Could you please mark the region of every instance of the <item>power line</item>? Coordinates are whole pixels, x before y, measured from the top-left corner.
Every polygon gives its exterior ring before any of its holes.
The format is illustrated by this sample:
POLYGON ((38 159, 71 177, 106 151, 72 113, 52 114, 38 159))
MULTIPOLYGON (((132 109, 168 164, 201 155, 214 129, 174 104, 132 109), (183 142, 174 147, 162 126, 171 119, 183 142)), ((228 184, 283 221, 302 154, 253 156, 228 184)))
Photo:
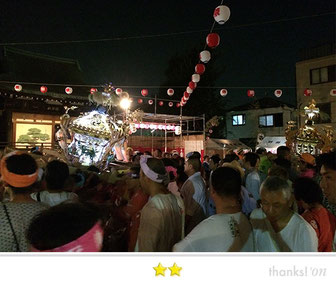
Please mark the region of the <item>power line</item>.
MULTIPOLYGON (((128 40, 137 39, 143 39, 163 37, 184 35, 189 34, 204 32, 208 32, 208 29, 202 29, 198 30, 184 31, 179 32, 169 33, 156 34, 152 35, 144 35, 125 37, 106 38, 98 39, 74 40, 52 41, 23 42, 14 42, 0 43, 0 46, 7 46, 30 45, 39 45, 62 44, 85 43, 105 42, 114 41, 128 40)), ((283 19, 261 22, 260 22, 223 27, 213 28, 213 30, 227 30, 231 29, 248 27, 269 24, 299 20, 310 18, 320 17, 323 16, 336 15, 334 11, 333 13, 328 13, 297 17, 287 19, 283 19)))

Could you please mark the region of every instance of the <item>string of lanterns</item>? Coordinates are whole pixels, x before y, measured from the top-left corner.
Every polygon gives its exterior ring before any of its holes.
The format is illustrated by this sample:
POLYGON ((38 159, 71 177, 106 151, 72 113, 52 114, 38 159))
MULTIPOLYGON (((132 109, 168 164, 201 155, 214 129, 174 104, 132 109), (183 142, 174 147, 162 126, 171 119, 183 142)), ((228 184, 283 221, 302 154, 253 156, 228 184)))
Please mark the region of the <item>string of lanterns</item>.
MULTIPOLYGON (((189 99, 194 90, 195 90, 200 79, 200 75, 196 73, 192 75, 192 79, 189 83, 188 86, 184 92, 181 101, 185 104, 189 99)), ((308 97, 313 95, 313 91, 307 87, 303 92, 304 96, 308 97)), ((18 84, 15 84, 13 89, 17 92, 21 92, 23 89, 22 85, 18 84)), ((281 89, 274 90, 274 95, 278 98, 282 96, 283 92, 281 89)), ((255 97, 255 92, 252 88, 247 91, 247 97, 255 97)), ((221 89, 219 94, 223 97, 225 97, 229 94, 227 89, 221 89)), ((69 95, 73 93, 73 87, 65 87, 65 93, 69 95)), ((40 92, 44 94, 48 92, 48 88, 44 85, 40 87, 40 92)), ((141 96, 146 97, 149 93, 147 89, 141 89, 141 96)), ((119 96, 122 94, 123 90, 121 88, 117 88, 113 91, 119 96)), ((170 88, 167 91, 168 96, 174 96, 174 89, 170 88)), ((336 89, 330 89, 330 95, 334 97, 336 96, 336 89)), ((91 88, 90 91, 91 95, 99 90, 96 88, 91 88)), ((138 101, 139 104, 143 103, 143 99, 139 98, 138 101)), ((158 105, 162 106, 165 104, 161 100, 158 105)))
MULTIPOLYGON (((212 32, 213 29, 216 22, 221 25, 227 22, 230 17, 230 9, 226 6, 221 4, 224 2, 222 1, 220 6, 216 7, 213 13, 214 22, 210 31, 206 38, 206 44, 203 51, 199 52, 199 63, 195 67, 195 73, 191 77, 191 81, 189 82, 185 92, 184 93, 178 106, 184 107, 189 99, 190 99, 191 95, 197 87, 197 83, 199 83, 201 77, 204 73, 206 69, 204 64, 207 64, 211 59, 211 51, 204 49, 207 47, 213 49, 220 45, 220 36, 216 33, 212 32)), ((220 92, 221 96, 226 96, 228 92, 224 88, 220 92)))

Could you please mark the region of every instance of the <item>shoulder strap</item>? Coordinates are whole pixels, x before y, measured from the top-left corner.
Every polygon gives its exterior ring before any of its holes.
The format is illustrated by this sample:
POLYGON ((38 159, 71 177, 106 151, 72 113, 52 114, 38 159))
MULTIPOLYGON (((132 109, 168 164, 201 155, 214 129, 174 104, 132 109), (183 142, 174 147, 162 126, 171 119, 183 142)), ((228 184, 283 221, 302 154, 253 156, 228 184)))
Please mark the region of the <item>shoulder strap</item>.
POLYGON ((5 204, 3 204, 3 207, 8 221, 13 235, 14 236, 14 240, 16 245, 16 251, 19 252, 20 250, 19 245, 14 229, 11 221, 9 215, 7 208, 5 204))

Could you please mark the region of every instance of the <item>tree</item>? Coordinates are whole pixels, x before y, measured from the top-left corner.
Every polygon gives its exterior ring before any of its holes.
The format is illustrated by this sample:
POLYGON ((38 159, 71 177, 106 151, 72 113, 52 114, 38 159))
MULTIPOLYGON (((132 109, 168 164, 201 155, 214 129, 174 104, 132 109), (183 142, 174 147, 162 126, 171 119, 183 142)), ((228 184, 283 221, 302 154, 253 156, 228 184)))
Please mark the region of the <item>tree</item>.
MULTIPOLYGON (((220 96, 219 89, 215 88, 216 82, 225 67, 216 65, 216 60, 220 55, 220 50, 215 49, 210 50, 212 58, 205 66, 206 68, 205 73, 201 75, 201 79, 191 96, 183 110, 183 115, 198 116, 205 114, 206 121, 210 119, 214 116, 225 116, 226 99, 220 96)), ((175 92, 171 99, 180 100, 191 79, 191 75, 195 73, 195 66, 199 61, 199 54, 203 49, 203 44, 199 44, 199 46, 190 49, 185 52, 172 56, 168 63, 166 71, 165 70, 166 80, 162 85, 165 86, 186 86, 178 89, 174 88, 175 92)), ((176 106, 170 108, 165 105, 164 109, 166 113, 177 114, 178 113, 176 106)), ((159 97, 167 99, 167 88, 162 87, 160 90, 159 97)), ((219 135, 219 137, 223 137, 223 132, 218 129, 214 129, 214 134, 219 135)), ((220 125, 223 125, 222 119, 220 119, 220 125)))

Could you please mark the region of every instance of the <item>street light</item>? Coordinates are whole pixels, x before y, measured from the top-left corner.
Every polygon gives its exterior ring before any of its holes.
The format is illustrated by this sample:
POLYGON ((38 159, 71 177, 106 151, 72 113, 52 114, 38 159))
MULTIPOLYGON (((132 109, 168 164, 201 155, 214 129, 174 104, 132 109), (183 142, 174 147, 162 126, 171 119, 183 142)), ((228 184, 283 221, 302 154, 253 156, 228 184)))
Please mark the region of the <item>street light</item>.
POLYGON ((129 108, 131 104, 131 102, 129 98, 123 98, 120 102, 120 107, 125 110, 129 109, 129 108))

